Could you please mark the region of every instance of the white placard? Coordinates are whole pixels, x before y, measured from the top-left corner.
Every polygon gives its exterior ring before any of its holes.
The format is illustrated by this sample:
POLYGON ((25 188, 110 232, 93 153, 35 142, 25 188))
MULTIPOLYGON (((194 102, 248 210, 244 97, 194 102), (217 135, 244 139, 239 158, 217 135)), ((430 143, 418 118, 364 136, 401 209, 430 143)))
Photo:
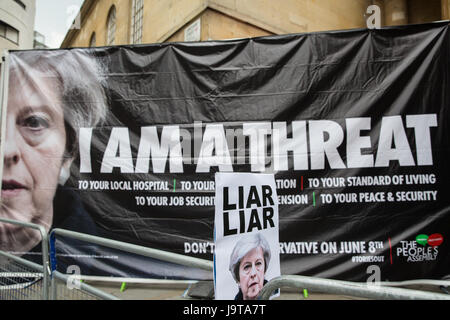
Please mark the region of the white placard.
POLYGON ((275 277, 280 276, 279 241, 279 226, 278 203, 274 174, 234 173, 216 173, 215 179, 216 191, 215 214, 215 235, 214 274, 215 300, 251 300, 257 298, 263 285, 275 277))

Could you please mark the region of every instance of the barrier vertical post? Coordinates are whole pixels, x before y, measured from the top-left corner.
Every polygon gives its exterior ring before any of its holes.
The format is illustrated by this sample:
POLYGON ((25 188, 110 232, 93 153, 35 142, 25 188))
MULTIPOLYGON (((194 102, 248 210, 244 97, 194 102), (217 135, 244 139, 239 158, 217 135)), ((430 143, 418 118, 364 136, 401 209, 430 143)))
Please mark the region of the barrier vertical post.
MULTIPOLYGON (((9 72, 9 54, 7 49, 2 54, 1 58, 1 62, 0 89, 0 132, 0 190, 1 188, 2 181, 1 177, 3 176, 3 157, 4 143, 1 143, 4 141, 6 133, 6 113, 8 97, 9 72)), ((1 197, 0 200, 1 203, 1 197)))

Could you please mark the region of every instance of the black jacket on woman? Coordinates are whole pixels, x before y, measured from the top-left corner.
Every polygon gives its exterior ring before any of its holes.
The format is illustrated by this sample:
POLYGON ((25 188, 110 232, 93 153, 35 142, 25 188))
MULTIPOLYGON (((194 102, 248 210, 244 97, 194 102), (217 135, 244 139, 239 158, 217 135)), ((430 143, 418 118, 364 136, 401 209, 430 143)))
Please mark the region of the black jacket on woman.
MULTIPOLYGON (((239 286, 239 291, 235 297, 234 300, 244 300, 243 298, 243 294, 241 289, 239 286)), ((263 286, 268 282, 266 279, 264 279, 263 286)))

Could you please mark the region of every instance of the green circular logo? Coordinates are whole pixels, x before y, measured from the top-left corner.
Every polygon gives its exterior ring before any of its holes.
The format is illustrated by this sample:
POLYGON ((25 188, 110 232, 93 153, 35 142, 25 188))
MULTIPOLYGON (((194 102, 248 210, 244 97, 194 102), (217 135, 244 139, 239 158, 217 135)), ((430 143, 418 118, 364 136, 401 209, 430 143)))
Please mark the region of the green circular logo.
POLYGON ((416 238, 416 242, 421 245, 424 246, 427 244, 428 236, 424 234, 419 234, 416 238))

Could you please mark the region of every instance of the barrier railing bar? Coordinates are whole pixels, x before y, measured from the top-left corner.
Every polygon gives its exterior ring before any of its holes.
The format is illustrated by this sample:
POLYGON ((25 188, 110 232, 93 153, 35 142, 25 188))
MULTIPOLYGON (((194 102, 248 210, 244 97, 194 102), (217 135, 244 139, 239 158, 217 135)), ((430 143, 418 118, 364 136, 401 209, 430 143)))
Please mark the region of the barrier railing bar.
POLYGON ((450 300, 450 295, 422 291, 409 289, 385 287, 375 284, 357 283, 345 281, 319 278, 295 275, 284 275, 271 280, 262 288, 259 298, 263 300, 267 300, 275 290, 284 287, 297 288, 302 289, 306 288, 310 290, 333 294, 351 296, 380 300, 450 300))
MULTIPOLYGON (((4 218, 0 218, 0 222, 7 223, 35 229, 39 231, 41 235, 42 255, 43 263, 42 267, 43 275, 43 299, 48 300, 49 294, 49 288, 50 270, 48 248, 48 238, 47 233, 44 227, 36 224, 20 221, 4 218)), ((25 263, 23 258, 21 263, 25 263)), ((27 261, 27 265, 32 262, 27 261)))
POLYGON ((213 263, 214 262, 202 259, 165 251, 141 246, 118 241, 86 234, 76 232, 63 229, 55 228, 50 232, 50 238, 54 240, 54 235, 58 235, 92 243, 132 253, 165 261, 186 266, 199 268, 208 271, 213 271, 213 263))
MULTIPOLYGON (((99 298, 106 300, 120 300, 119 298, 115 296, 102 291, 82 282, 80 282, 76 285, 79 285, 79 287, 82 291, 87 292, 99 298)), ((55 279, 57 279, 66 283, 70 282, 69 276, 61 273, 55 270, 52 274, 52 289, 53 287, 52 296, 52 300, 56 300, 56 283, 55 279)), ((77 290, 75 288, 71 290, 77 290)))

